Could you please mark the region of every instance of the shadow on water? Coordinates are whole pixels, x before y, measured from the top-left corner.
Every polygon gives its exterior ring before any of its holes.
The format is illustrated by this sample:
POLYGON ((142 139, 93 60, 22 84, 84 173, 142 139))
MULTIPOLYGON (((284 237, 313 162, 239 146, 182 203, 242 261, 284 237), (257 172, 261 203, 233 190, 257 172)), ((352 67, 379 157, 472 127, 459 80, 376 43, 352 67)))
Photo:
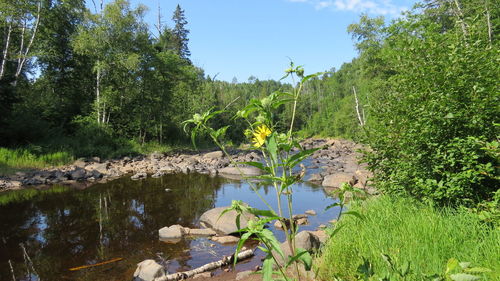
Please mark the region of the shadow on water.
MULTIPOLYGON (((211 208, 230 205, 232 199, 242 200, 255 207, 265 207, 247 184, 199 174, 175 174, 156 179, 149 178, 142 181, 134 181, 124 178, 93 186, 83 190, 57 186, 42 190, 31 189, 7 192, 0 195, 0 280, 13 280, 9 260, 12 265, 16 280, 55 280, 130 280, 137 263, 147 258, 169 260, 168 270, 172 272, 192 269, 232 253, 234 247, 223 246, 206 239, 184 240, 174 245, 158 241, 158 228, 175 224, 190 227, 197 227, 199 218, 203 212, 211 208), (70 268, 109 260, 123 257, 122 261, 87 269, 69 272, 70 268)), ((301 229, 312 229, 334 217, 336 210, 322 211, 334 200, 326 196, 322 188, 302 184, 295 187, 294 197, 296 209, 293 213, 302 213, 308 209, 315 209, 319 215, 310 218, 310 224, 301 229)), ((260 192, 276 206, 274 195, 269 187, 263 186, 260 192)), ((275 230, 276 234, 283 239, 283 233, 275 230)))

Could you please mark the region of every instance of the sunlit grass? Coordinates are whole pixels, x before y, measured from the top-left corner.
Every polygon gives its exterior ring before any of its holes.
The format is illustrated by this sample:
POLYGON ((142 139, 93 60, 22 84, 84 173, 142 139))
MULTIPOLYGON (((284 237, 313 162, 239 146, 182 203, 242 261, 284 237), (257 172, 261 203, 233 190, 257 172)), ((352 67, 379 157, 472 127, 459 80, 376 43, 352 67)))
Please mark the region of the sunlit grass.
POLYGON ((351 216, 345 216, 339 224, 342 228, 326 245, 318 266, 322 280, 334 280, 335 275, 343 280, 355 280, 358 266, 363 263, 363 257, 367 258, 374 266, 374 270, 378 277, 382 277, 389 272, 389 268, 383 259, 381 254, 388 254, 400 267, 409 261, 413 274, 409 280, 428 280, 425 276, 444 272, 448 259, 455 258, 464 262, 471 262, 473 266, 486 267, 494 271, 487 275, 485 280, 500 280, 500 228, 494 228, 481 222, 475 215, 470 213, 465 210, 439 209, 421 204, 409 199, 395 199, 384 196, 372 199, 363 205, 353 206, 351 210, 355 210, 363 214, 367 219, 361 220, 351 216))
POLYGON ((27 149, 16 149, 0 148, 0 174, 8 174, 25 169, 37 169, 67 164, 74 160, 74 158, 69 152, 59 152, 40 154, 34 153, 27 149))

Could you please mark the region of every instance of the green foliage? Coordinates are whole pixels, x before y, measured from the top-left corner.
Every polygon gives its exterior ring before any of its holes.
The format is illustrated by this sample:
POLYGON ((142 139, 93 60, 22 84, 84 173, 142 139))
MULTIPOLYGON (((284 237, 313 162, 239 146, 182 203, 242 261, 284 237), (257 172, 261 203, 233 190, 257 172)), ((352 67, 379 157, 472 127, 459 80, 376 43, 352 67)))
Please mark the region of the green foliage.
POLYGON ((450 21, 432 19, 437 12, 445 14, 447 9, 457 13, 457 7, 438 4, 433 14, 413 12, 386 28, 386 37, 380 50, 376 55, 393 73, 387 81, 386 91, 375 91, 372 99, 370 116, 372 120, 367 140, 374 151, 367 156, 371 169, 377 171, 375 180, 379 189, 396 194, 404 193, 420 199, 434 201, 444 204, 469 204, 492 197, 493 192, 498 189, 498 153, 489 153, 484 149, 486 143, 497 141, 499 116, 498 60, 497 41, 491 41, 483 31, 488 29, 481 8, 484 2, 472 0, 469 4, 462 3, 463 22, 468 30, 458 21, 450 25, 450 21))
MULTIPOLYGON (((498 280, 500 276, 500 250, 497 245, 500 238, 500 229, 483 223, 479 217, 466 210, 440 209, 419 203, 413 199, 382 196, 359 203, 352 204, 350 209, 363 215, 363 220, 350 216, 345 216, 339 221, 334 239, 330 239, 325 246, 318 266, 319 276, 322 280, 359 280, 378 280, 389 277, 381 280, 432 280, 440 276, 444 277, 446 263, 452 257, 462 261, 468 261, 472 265, 492 269, 487 272, 468 273, 480 276, 485 280, 498 280)), ((457 269, 448 273, 452 274, 465 273, 457 269)))

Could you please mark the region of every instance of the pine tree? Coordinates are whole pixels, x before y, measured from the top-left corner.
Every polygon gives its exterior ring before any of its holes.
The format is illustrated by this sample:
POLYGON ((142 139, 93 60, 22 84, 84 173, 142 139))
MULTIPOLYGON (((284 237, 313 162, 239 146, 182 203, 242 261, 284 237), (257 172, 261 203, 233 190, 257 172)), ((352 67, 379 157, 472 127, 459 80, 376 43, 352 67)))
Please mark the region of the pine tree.
POLYGON ((188 47, 188 43, 189 39, 188 38, 189 30, 185 27, 188 23, 185 17, 184 10, 178 4, 173 15, 172 20, 174 21, 175 25, 174 29, 172 30, 174 47, 178 55, 185 60, 189 61, 190 52, 188 47))

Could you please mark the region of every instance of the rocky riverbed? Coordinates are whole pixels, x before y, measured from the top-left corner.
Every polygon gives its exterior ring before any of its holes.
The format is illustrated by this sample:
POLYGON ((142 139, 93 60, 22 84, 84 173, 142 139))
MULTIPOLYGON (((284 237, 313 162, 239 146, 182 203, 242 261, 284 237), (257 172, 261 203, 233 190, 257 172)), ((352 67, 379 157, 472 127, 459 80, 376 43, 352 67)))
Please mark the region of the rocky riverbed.
MULTIPOLYGON (((216 175, 232 178, 238 178, 241 170, 245 175, 255 175, 260 172, 255 168, 245 167, 237 169, 231 164, 229 159, 220 151, 202 153, 154 153, 147 155, 102 161, 96 157, 88 159, 79 159, 72 164, 63 167, 25 172, 19 172, 14 175, 4 177, 0 177, 0 190, 17 189, 29 186, 38 186, 58 184, 80 187, 86 187, 95 183, 130 175, 132 179, 139 180, 148 177, 160 177, 166 174, 175 173, 198 173, 216 175)), ((361 146, 350 141, 333 139, 307 139, 301 143, 304 149, 322 147, 314 153, 307 169, 317 172, 307 174, 305 180, 320 184, 327 188, 336 188, 343 182, 348 182, 357 187, 366 189, 370 193, 376 193, 374 189, 369 186, 369 179, 371 175, 364 165, 358 164, 359 154, 358 150, 361 146)), ((257 151, 231 150, 232 157, 236 162, 255 161, 261 161, 261 156, 257 151)))

